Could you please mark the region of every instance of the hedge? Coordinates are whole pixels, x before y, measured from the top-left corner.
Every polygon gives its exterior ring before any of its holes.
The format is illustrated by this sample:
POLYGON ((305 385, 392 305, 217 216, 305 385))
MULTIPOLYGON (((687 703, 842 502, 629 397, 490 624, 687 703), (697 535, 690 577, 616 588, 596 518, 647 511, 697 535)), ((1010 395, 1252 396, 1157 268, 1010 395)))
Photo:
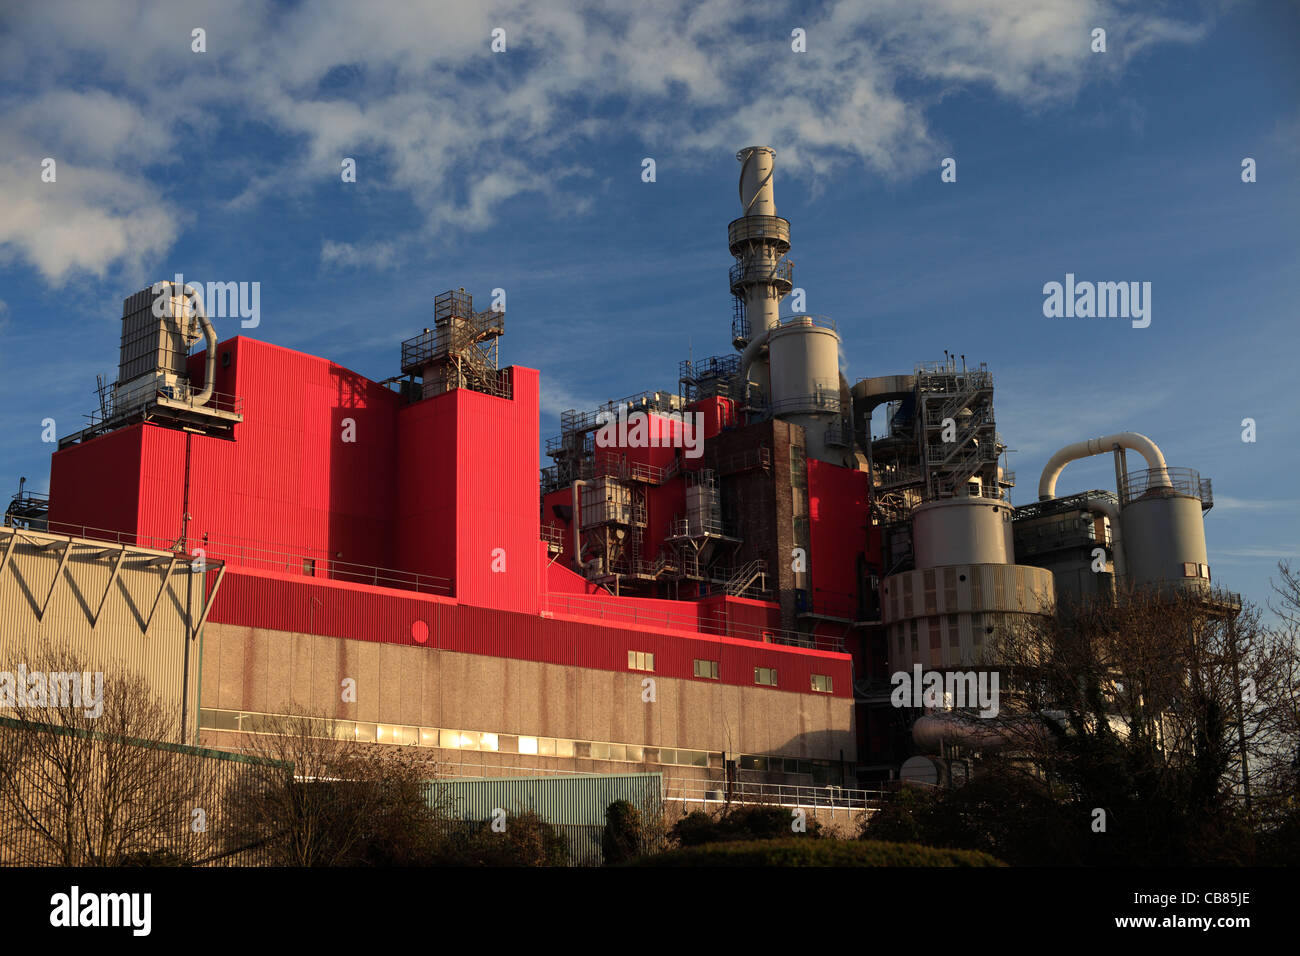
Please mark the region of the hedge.
POLYGON ((1001 862, 984 852, 935 848, 917 844, 864 840, 811 839, 797 837, 781 839, 717 843, 685 848, 645 857, 624 865, 641 866, 726 866, 730 867, 795 866, 961 867, 1006 866, 1001 862))

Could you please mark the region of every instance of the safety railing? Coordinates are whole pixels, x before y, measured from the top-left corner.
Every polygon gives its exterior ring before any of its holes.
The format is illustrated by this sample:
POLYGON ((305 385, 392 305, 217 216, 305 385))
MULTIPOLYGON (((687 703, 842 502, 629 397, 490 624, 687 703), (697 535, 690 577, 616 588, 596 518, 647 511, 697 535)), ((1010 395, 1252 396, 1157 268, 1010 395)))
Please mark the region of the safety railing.
POLYGON ((1183 495, 1201 500, 1203 508, 1207 509, 1213 502, 1212 488, 1209 479, 1202 479, 1197 471, 1189 468, 1166 467, 1162 469, 1151 469, 1129 472, 1122 479, 1119 496, 1122 507, 1154 491, 1183 495))
POLYGON ((554 593, 546 595, 545 604, 549 612, 593 618, 625 625, 659 627, 697 632, 702 634, 844 653, 843 643, 841 639, 718 619, 700 618, 697 606, 685 603, 681 612, 641 607, 619 602, 618 598, 554 593))
POLYGON ((776 260, 759 257, 746 259, 733 265, 729 271, 730 286, 734 294, 746 285, 760 283, 770 283, 780 285, 792 286, 792 278, 793 262, 783 257, 776 260))
POLYGON ((101 391, 101 406, 86 415, 88 431, 135 416, 142 415, 150 408, 159 406, 172 409, 187 409, 201 414, 206 409, 243 417, 243 400, 240 396, 214 391, 205 403, 199 404, 196 400, 200 392, 190 388, 159 385, 151 381, 129 389, 117 389, 112 385, 105 385, 101 391))
POLYGON ((823 392, 787 398, 771 403, 765 410, 770 414, 776 416, 801 413, 816 414, 830 413, 837 414, 841 412, 841 401, 838 393, 823 392))
POLYGON ((665 801, 688 803, 723 803, 762 804, 820 809, 871 810, 880 807, 888 795, 883 791, 827 786, 778 784, 743 781, 717 782, 678 778, 665 781, 665 801))
POLYGON ((453 592, 449 578, 338 560, 322 548, 294 548, 283 544, 270 547, 264 542, 223 540, 200 536, 189 538, 182 544, 179 539, 51 521, 50 533, 157 550, 183 552, 189 557, 223 561, 228 566, 244 566, 300 574, 304 576, 447 596, 453 592))
POLYGON ((741 242, 752 241, 772 240, 788 248, 791 234, 789 221, 779 216, 753 215, 734 220, 728 224, 728 235, 729 247, 734 247, 741 242))

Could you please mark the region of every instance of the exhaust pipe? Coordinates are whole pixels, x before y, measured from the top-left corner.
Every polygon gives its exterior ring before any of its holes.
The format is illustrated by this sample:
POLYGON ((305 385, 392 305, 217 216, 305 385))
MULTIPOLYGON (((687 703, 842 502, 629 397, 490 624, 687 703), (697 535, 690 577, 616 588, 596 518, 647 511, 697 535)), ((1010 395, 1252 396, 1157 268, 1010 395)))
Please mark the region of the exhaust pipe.
POLYGON ((196 407, 205 406, 211 399, 214 392, 216 364, 216 351, 217 341, 215 331, 203 308, 201 297, 191 286, 177 287, 175 283, 167 280, 154 283, 153 290, 155 294, 161 293, 164 287, 180 288, 180 296, 173 295, 173 316, 183 336, 188 330, 181 325, 181 316, 176 314, 176 300, 189 300, 185 305, 192 309, 201 326, 206 343, 205 385, 202 391, 192 396, 190 404, 196 407))

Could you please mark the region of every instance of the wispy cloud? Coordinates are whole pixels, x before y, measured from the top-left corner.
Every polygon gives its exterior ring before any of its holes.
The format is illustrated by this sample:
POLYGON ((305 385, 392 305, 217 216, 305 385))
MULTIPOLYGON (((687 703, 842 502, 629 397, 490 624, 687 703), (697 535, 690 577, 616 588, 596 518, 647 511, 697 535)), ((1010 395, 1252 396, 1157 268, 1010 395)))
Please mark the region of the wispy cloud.
MULTIPOLYGON (((525 194, 540 195, 561 212, 590 208, 592 172, 585 163, 592 144, 631 136, 647 153, 689 164, 750 141, 768 143, 782 152, 782 173, 820 182, 837 170, 859 168, 886 178, 906 177, 933 164, 940 138, 928 126, 927 109, 955 90, 983 88, 1031 110, 1069 101, 1086 82, 1119 75, 1131 59, 1151 44, 1197 42, 1207 28, 1112 0, 1045 0, 1028 9, 991 0, 834 0, 810 8, 791 2, 755 7, 726 0, 548 4, 509 0, 482 3, 331 0, 289 7, 248 0, 106 5, 51 1, 10 10, 0 47, 3 76, 15 92, 0 102, 0 250, 22 258, 52 284, 81 269, 94 274, 159 258, 175 243, 186 214, 186 196, 152 185, 151 167, 222 156, 228 141, 250 131, 278 147, 246 167, 227 209, 339 185, 340 158, 358 158, 358 190, 393 191, 407 199, 428 233, 487 228, 506 204, 525 194), (1089 53, 1090 29, 1106 22, 1117 54, 1100 62, 1089 53), (179 24, 203 24, 208 52, 195 53, 179 24), (48 155, 60 160, 58 185, 41 183, 38 161, 48 155), (792 50, 791 27, 806 30, 806 53, 792 50), (490 52, 492 30, 505 30, 506 53, 490 52), (87 64, 93 64, 96 89, 86 89, 87 64)), ((382 265, 386 257, 338 236, 321 258, 328 265, 382 265)))
POLYGON ((1248 560, 1266 559, 1271 560, 1294 559, 1300 558, 1300 550, 1293 546, 1280 545, 1274 546, 1266 545, 1231 548, 1219 548, 1215 550, 1214 557, 1216 561, 1226 561, 1230 563, 1244 563, 1248 560))
POLYGON ((409 248, 392 241, 377 241, 365 243, 352 243, 323 240, 320 259, 323 266, 338 268, 365 269, 384 271, 398 268, 403 250, 409 248))
POLYGON ((1292 499, 1254 500, 1237 498, 1232 496, 1216 495, 1214 499, 1214 504, 1217 509, 1259 513, 1291 513, 1300 512, 1300 500, 1292 499))

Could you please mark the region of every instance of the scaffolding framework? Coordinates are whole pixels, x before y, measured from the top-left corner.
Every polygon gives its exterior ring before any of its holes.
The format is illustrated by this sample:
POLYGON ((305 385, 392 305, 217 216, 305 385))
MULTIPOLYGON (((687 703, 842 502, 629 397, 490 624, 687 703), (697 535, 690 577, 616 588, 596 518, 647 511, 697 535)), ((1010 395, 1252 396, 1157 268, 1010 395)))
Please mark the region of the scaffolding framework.
POLYGON ((446 291, 434 297, 434 327, 403 342, 401 348, 401 369, 404 374, 421 376, 423 383, 422 397, 427 398, 455 389, 463 388, 505 398, 512 397, 510 376, 499 368, 499 340, 505 329, 505 312, 497 309, 475 312, 472 296, 462 289, 446 291))

